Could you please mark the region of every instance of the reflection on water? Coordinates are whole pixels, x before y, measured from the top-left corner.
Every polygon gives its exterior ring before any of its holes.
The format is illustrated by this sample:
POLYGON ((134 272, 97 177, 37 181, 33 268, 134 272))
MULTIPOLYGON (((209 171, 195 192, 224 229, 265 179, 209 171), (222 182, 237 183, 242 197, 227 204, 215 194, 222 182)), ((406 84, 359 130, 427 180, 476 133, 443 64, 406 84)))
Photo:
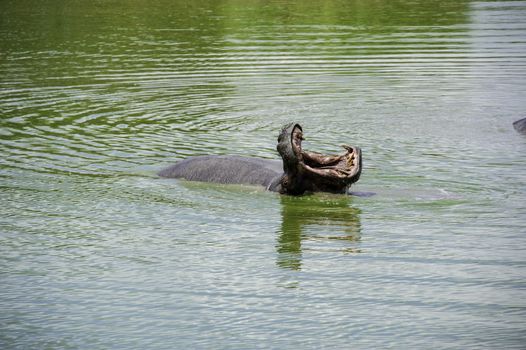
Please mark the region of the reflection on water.
POLYGON ((0 5, 0 251, 0 348, 203 349, 253 348, 255 343, 267 348, 409 348, 525 348, 525 278, 526 142, 510 125, 526 112, 526 1, 410 0, 267 0, 148 0, 76 1, 1 0, 0 5), (293 120, 305 127, 305 148, 327 153, 339 152, 339 144, 354 144, 363 149, 364 172, 352 191, 378 194, 367 198, 314 195, 294 199, 251 189, 227 188, 156 179, 155 172, 179 159, 200 154, 232 154, 277 159, 276 139, 280 126, 293 120))
POLYGON ((360 240, 360 228, 359 209, 351 207, 351 199, 344 196, 317 195, 300 197, 280 196, 282 223, 278 233, 277 250, 277 266, 297 270, 301 270, 302 252, 302 241, 318 241, 333 240, 348 241, 349 245, 340 249, 343 251, 356 253, 361 251, 354 243, 360 240))

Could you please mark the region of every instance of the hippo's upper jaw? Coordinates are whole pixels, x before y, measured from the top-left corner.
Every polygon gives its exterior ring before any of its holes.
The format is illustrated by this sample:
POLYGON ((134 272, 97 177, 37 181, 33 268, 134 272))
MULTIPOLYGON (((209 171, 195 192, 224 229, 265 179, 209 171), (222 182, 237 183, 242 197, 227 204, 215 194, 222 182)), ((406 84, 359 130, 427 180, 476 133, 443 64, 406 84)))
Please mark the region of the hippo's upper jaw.
POLYGON ((281 193, 297 195, 309 191, 317 192, 318 191, 338 193, 345 193, 352 183, 358 182, 362 169, 362 165, 361 148, 344 145, 345 152, 338 155, 324 155, 319 153, 303 151, 301 144, 303 139, 303 132, 300 125, 292 123, 284 127, 278 138, 278 151, 282 157, 283 161, 284 175, 281 181, 281 193))

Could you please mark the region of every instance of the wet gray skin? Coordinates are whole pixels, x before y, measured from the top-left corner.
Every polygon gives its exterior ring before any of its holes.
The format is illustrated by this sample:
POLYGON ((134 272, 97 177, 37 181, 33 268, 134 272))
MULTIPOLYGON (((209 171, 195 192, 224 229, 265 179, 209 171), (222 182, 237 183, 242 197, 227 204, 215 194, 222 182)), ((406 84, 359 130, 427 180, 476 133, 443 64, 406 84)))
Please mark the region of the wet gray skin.
POLYGON ((516 131, 524 135, 526 135, 526 118, 524 118, 514 122, 513 125, 516 131))
POLYGON ((167 178, 179 178, 191 181, 211 182, 226 184, 236 184, 259 185, 264 187, 268 190, 291 195, 300 195, 306 192, 318 192, 347 193, 350 186, 358 180, 361 174, 362 166, 361 150, 357 147, 343 145, 345 151, 338 155, 324 155, 319 153, 303 151, 301 144, 303 139, 303 131, 301 126, 295 123, 291 123, 283 127, 278 137, 277 149, 283 161, 261 159, 238 156, 219 156, 211 155, 191 157, 181 161, 159 172, 159 176, 167 178))

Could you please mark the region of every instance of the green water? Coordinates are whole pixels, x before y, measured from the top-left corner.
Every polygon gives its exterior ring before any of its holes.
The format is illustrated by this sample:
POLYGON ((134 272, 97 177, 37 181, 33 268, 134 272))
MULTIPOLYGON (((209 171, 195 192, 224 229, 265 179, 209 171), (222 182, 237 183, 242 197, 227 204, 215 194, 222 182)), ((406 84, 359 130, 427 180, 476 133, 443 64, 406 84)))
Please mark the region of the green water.
POLYGON ((526 116, 526 1, 214 1, 122 0, 100 1, 0 1, 0 293, 0 349, 367 349, 524 348, 526 341, 526 138, 513 131, 511 122, 526 116), (378 193, 368 198, 322 194, 288 198, 251 187, 202 184, 157 178, 156 171, 190 155, 231 154, 277 159, 276 140, 280 127, 291 120, 304 127, 306 150, 336 153, 343 142, 363 149, 364 171, 354 190, 378 193))

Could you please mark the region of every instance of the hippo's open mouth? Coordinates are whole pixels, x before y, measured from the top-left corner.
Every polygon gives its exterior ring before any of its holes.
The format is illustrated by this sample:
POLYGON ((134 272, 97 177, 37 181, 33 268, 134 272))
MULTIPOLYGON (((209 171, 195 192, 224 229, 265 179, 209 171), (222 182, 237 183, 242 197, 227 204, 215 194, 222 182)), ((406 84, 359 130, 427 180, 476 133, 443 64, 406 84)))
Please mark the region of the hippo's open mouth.
POLYGON ((343 145, 345 152, 337 155, 326 155, 318 153, 306 151, 302 149, 303 132, 300 124, 289 124, 282 131, 278 140, 278 150, 283 159, 285 175, 287 181, 283 184, 284 192, 291 193, 301 193, 308 190, 317 191, 323 191, 341 193, 346 191, 352 183, 358 181, 361 174, 362 166, 361 148, 351 146, 343 145))

